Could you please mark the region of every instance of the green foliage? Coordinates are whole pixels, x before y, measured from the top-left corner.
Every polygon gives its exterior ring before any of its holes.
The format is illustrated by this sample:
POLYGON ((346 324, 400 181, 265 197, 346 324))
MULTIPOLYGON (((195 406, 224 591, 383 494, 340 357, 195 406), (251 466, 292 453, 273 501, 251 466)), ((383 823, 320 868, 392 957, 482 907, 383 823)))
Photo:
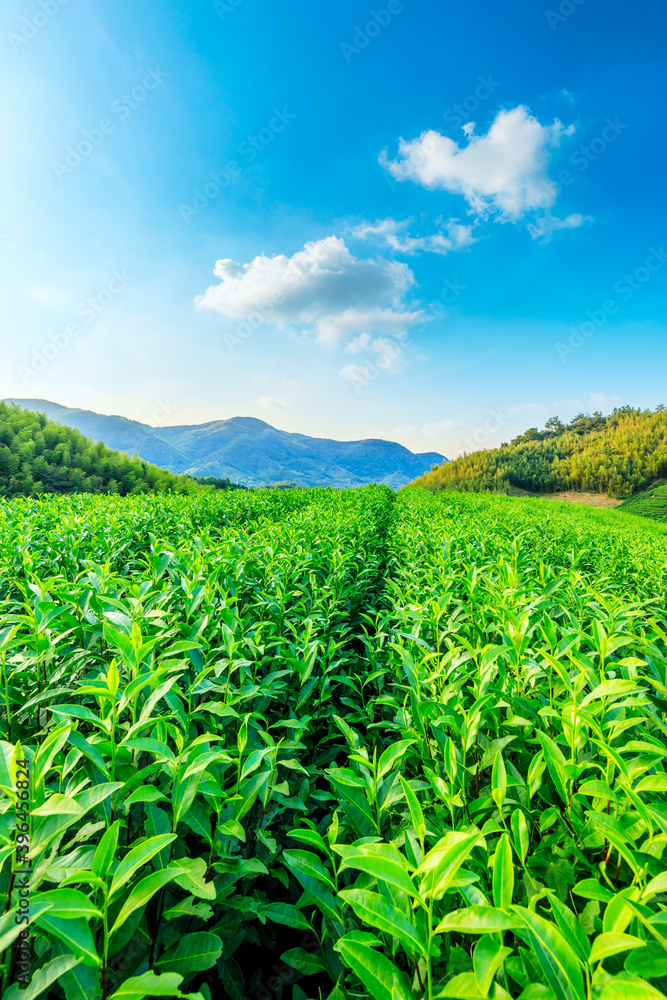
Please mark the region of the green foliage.
POLYGON ((660 521, 667 521, 667 482, 663 481, 654 484, 646 490, 639 494, 629 498, 621 504, 619 509, 627 513, 645 517, 660 521))
POLYGON ((191 493, 199 488, 196 481, 186 476, 178 476, 156 466, 108 448, 100 442, 95 443, 75 429, 51 421, 46 416, 0 402, 0 497, 62 493, 116 494, 120 495, 170 492, 191 493))
POLYGON ((1 994, 67 1000, 275 996, 338 1000, 454 997, 583 1000, 664 996, 667 971, 667 634, 664 608, 667 544, 665 529, 611 512, 509 498, 369 487, 362 490, 204 491, 195 496, 21 498, 0 504, 0 884, 8 908, 0 920, 1 994), (33 939, 32 983, 26 992, 12 982, 20 904, 17 852, 28 834, 32 867, 29 929, 33 939), (24 758, 30 771, 29 828, 20 804, 24 758))
POLYGON ((217 478, 212 476, 204 477, 193 477, 199 485, 212 487, 215 489, 229 490, 236 489, 247 489, 243 484, 233 482, 229 477, 217 478))
POLYGON ((610 416, 579 414, 566 426, 556 416, 547 421, 543 432, 533 427, 500 448, 466 454, 424 475, 415 483, 432 491, 451 490, 515 494, 520 492, 547 493, 559 491, 593 491, 626 498, 667 474, 667 411, 661 405, 654 412, 626 407, 616 408, 610 416))

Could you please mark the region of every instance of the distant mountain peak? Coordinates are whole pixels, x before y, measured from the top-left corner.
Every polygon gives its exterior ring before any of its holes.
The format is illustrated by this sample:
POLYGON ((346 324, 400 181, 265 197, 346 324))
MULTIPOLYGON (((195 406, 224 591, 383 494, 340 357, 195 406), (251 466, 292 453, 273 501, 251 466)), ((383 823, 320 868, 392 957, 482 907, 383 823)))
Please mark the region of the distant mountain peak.
POLYGON ((172 472, 228 478, 252 486, 288 481, 303 486, 326 486, 343 487, 362 486, 369 482, 383 482, 397 489, 430 470, 431 465, 443 463, 443 456, 435 452, 416 454, 396 442, 374 439, 340 441, 283 431, 256 417, 242 416, 210 421, 205 423, 155 427, 118 415, 106 415, 78 408, 69 408, 48 400, 11 398, 4 401, 34 411, 46 413, 49 418, 72 427, 114 449, 138 454, 144 460, 167 468, 172 472))

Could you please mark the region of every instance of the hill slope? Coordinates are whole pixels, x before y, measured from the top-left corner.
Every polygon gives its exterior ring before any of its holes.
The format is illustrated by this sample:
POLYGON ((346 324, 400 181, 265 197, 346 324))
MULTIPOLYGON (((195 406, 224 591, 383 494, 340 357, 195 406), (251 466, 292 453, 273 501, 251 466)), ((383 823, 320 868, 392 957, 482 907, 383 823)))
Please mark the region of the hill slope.
POLYGON ((344 442, 285 432, 255 418, 239 417, 202 424, 155 428, 120 416, 106 416, 91 411, 67 408, 48 401, 35 399, 14 399, 6 401, 37 411, 104 442, 108 447, 139 454, 142 459, 163 465, 175 473, 229 478, 252 486, 288 480, 302 486, 329 486, 342 487, 361 486, 374 481, 398 488, 426 471, 432 465, 444 462, 440 453, 415 454, 397 443, 374 439, 344 442))
POLYGON ((658 521, 667 521, 667 482, 663 481, 655 483, 646 490, 626 500, 620 505, 620 509, 625 512, 649 518, 658 521))
POLYGON ((156 466, 108 448, 101 442, 95 443, 76 429, 59 424, 37 413, 0 402, 0 496, 8 496, 74 492, 132 494, 164 492, 168 491, 189 492, 199 489, 193 480, 175 475, 156 466))
POLYGON ((431 490, 449 489, 475 491, 552 493, 558 491, 591 491, 621 498, 630 496, 667 474, 667 411, 662 406, 653 411, 626 407, 616 408, 610 416, 580 414, 565 426, 557 417, 549 420, 542 431, 532 428, 501 448, 467 454, 419 478, 416 483, 431 490))

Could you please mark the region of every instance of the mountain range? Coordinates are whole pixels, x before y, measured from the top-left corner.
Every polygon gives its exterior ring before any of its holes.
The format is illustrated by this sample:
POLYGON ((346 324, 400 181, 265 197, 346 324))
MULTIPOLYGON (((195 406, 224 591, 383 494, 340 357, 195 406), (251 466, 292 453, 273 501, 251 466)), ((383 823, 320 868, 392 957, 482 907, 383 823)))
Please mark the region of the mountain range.
POLYGON ((443 455, 433 452, 415 454, 398 443, 375 439, 341 441, 282 431, 257 418, 238 417, 199 424, 155 427, 117 415, 103 415, 93 411, 66 407, 48 400, 9 398, 4 402, 42 413, 64 425, 75 428, 112 449, 123 451, 176 473, 230 479, 250 487, 288 481, 303 486, 356 487, 375 481, 399 488, 443 462, 443 455))

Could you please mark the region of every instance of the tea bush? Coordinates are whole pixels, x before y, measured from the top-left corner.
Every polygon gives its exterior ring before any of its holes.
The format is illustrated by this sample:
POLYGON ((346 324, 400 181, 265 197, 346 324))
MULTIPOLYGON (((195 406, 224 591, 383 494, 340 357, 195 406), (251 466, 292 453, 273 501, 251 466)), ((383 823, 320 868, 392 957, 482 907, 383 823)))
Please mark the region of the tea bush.
POLYGON ((179 497, 62 497, 14 500, 0 505, 0 878, 7 906, 0 922, 3 997, 139 1000, 144 997, 415 1000, 422 997, 629 1000, 667 995, 667 749, 667 636, 664 605, 667 541, 662 526, 608 511, 483 495, 367 487, 361 490, 238 491, 179 497))

